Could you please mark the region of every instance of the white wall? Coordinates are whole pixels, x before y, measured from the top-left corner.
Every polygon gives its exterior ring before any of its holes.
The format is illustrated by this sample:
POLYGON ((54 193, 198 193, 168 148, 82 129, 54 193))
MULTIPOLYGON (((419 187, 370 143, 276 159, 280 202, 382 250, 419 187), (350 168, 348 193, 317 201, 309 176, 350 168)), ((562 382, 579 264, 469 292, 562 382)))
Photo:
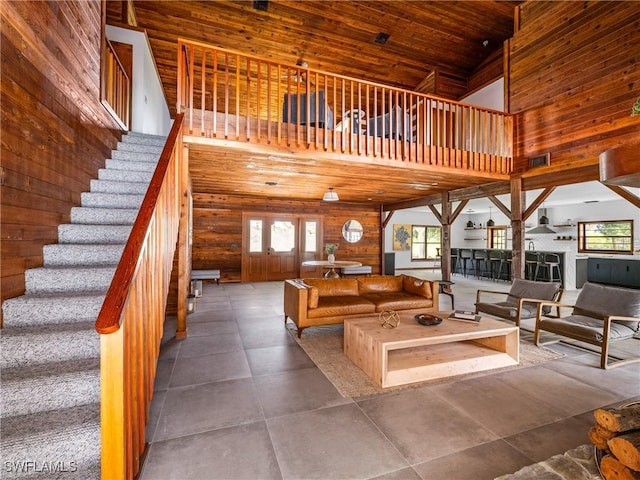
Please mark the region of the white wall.
POLYGON ((504 79, 500 77, 500 79, 486 86, 461 100, 464 103, 472 104, 473 105, 500 111, 504 111, 504 79))
POLYGON ((142 32, 135 31, 107 25, 106 35, 107 39, 133 45, 132 114, 131 130, 135 132, 160 135, 168 135, 171 125, 171 120, 161 84, 154 64, 146 35, 142 32))

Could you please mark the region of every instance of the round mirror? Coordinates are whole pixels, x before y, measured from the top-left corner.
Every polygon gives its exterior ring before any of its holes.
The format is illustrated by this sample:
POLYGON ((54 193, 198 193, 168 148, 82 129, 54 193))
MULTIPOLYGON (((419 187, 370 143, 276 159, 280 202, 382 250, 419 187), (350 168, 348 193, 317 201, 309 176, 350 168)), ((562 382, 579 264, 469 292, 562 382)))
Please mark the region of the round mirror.
POLYGON ((361 224, 356 220, 349 220, 345 222, 342 228, 342 234, 344 239, 348 242, 353 243, 358 242, 362 238, 363 234, 363 228, 361 224))

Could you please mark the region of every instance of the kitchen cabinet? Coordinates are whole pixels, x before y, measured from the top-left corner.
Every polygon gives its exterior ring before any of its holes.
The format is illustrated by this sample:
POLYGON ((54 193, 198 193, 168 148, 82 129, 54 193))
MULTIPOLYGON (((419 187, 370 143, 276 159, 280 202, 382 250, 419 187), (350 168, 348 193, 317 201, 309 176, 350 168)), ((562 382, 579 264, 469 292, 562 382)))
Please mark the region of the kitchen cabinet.
POLYGON ((608 284, 626 287, 636 288, 640 288, 640 261, 627 259, 599 258, 588 258, 587 273, 589 282, 608 284))

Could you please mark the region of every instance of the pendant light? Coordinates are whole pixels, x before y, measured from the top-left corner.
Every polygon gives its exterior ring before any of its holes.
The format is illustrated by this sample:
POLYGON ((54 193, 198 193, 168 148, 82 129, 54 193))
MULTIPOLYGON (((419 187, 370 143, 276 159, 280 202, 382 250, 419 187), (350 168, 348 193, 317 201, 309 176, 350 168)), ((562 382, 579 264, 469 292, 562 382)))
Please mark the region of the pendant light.
POLYGON ((486 222, 486 226, 489 227, 493 227, 495 224, 491 217, 492 217, 492 207, 489 207, 490 211, 490 213, 489 220, 486 222))

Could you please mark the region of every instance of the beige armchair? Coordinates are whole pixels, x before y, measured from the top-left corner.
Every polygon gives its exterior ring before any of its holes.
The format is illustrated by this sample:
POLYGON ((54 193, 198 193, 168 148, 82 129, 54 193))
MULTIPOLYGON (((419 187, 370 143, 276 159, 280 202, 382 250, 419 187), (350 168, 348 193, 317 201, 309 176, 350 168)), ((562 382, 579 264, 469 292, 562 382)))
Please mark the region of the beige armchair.
MULTIPOLYGON (((519 326, 522 319, 531 319, 536 317, 537 306, 540 301, 549 301, 556 302, 560 301, 563 291, 559 283, 539 282, 515 278, 509 292, 478 289, 476 294, 475 313, 484 313, 501 318, 513 321, 519 326), (497 295, 507 297, 502 301, 497 302, 486 300, 490 296, 494 301, 497 295)), ((551 307, 546 307, 544 311, 547 315, 551 315, 551 307)))
POLYGON ((640 357, 631 357, 608 365, 609 345, 613 342, 640 336, 640 290, 635 290, 586 282, 583 286, 574 305, 566 305, 556 302, 542 302, 538 304, 534 337, 534 342, 537 346, 562 341, 557 339, 544 342, 540 342, 540 334, 542 330, 600 347, 600 367, 604 369, 640 361, 640 357), (573 308, 571 315, 559 318, 547 318, 543 309, 552 307, 568 307, 573 308))

